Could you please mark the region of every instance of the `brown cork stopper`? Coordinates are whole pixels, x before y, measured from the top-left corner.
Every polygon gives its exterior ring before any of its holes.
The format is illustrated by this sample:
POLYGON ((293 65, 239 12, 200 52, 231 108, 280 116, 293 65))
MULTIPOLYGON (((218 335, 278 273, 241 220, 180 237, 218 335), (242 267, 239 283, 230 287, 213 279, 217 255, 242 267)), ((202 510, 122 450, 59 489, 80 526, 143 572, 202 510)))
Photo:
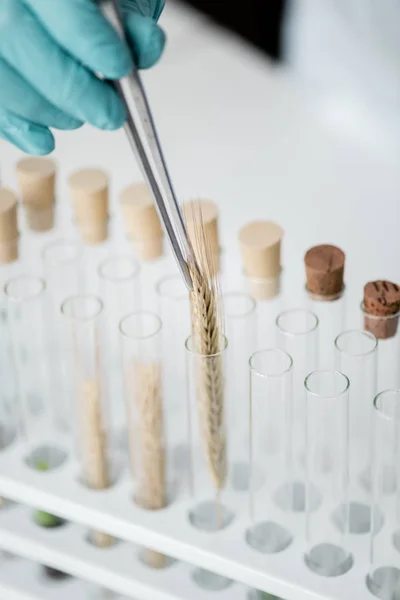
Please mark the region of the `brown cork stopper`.
POLYGON ((145 261, 154 260, 164 255, 164 236, 162 226, 150 193, 147 187, 144 183, 130 185, 120 193, 120 202, 124 220, 129 239, 134 246, 137 255, 140 259, 145 261))
POLYGON ((68 182, 74 209, 76 221, 85 242, 92 244, 97 244, 106 240, 108 235, 108 223, 109 219, 108 210, 109 191, 107 174, 103 171, 98 169, 83 169, 73 173, 69 178, 68 182))
POLYGON ((339 248, 332 245, 319 245, 309 249, 304 258, 307 282, 306 285, 308 291, 318 300, 333 300, 341 294, 344 288, 343 277, 344 279, 345 253, 339 248))
POLYGON ((0 187, 0 263, 3 264, 12 262, 18 259, 18 236, 19 238, 17 222, 17 199, 14 193, 8 189, 0 187))
POLYGON ((363 304, 364 314, 364 328, 375 335, 379 339, 387 339, 393 337, 397 332, 400 309, 400 286, 394 283, 383 280, 368 282, 364 287, 364 300, 363 304))
POLYGON ((281 244, 284 233, 282 228, 274 222, 266 221, 256 221, 250 223, 242 228, 239 232, 239 241, 244 269, 245 273, 249 280, 253 297, 258 300, 265 300, 276 296, 279 291, 279 281, 281 270, 281 244))
POLYGON ((47 158, 28 157, 21 160, 17 163, 16 172, 21 194, 22 203, 33 208, 41 209, 46 208, 54 204, 55 200, 56 166, 55 162, 47 158))

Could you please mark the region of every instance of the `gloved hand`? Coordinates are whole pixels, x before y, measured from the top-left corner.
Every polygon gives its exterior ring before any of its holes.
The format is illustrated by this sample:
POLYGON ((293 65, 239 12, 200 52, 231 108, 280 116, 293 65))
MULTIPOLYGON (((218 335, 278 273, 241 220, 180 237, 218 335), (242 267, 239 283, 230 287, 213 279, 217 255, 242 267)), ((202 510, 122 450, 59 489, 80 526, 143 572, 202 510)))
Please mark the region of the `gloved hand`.
POLYGON ((105 82, 96 77, 94 73, 100 73, 107 79, 117 79, 130 71, 134 59, 139 68, 147 68, 153 65, 161 55, 165 42, 165 35, 156 23, 166 0, 120 0, 124 13, 129 46, 123 42, 104 18, 94 0, 0 0, 0 135, 27 153, 41 155, 51 152, 54 148, 54 138, 49 128, 68 130, 79 128, 85 121, 98 128, 111 130, 119 128, 125 120, 125 111, 122 103, 113 89, 105 82))

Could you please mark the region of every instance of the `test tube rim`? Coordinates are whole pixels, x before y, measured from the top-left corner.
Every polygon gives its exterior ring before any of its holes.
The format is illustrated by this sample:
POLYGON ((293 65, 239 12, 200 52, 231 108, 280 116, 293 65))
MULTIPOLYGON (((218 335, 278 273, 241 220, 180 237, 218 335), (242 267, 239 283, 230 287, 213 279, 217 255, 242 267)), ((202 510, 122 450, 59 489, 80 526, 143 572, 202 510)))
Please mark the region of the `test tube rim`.
POLYGON ((400 418, 396 419, 390 416, 383 411, 379 406, 379 402, 381 397, 389 393, 398 395, 399 401, 400 404, 400 389, 393 388, 393 389, 390 388, 385 390, 380 391, 374 398, 373 403, 373 407, 376 412, 379 416, 381 418, 389 422, 396 422, 396 421, 400 422, 400 418))
POLYGON ((257 307, 257 303, 251 295, 244 292, 236 291, 231 292, 227 292, 222 295, 225 300, 228 297, 240 297, 244 298, 250 302, 250 308, 244 312, 237 314, 229 314, 225 302, 224 303, 224 312, 227 318, 232 319, 241 319, 245 317, 249 316, 255 313, 257 307))
POLYGON ((314 312, 307 309, 301 308, 294 308, 292 309, 287 309, 281 312, 277 317, 275 321, 276 327, 285 335, 292 337, 297 337, 311 333, 317 329, 319 325, 319 321, 318 317, 314 312), (280 319, 285 316, 291 313, 295 313, 296 312, 310 315, 314 320, 314 325, 306 330, 298 332, 292 332, 285 329, 280 325, 280 319))
POLYGON ((184 283, 180 274, 175 273, 164 276, 156 282, 155 286, 155 290, 158 296, 165 299, 169 301, 176 301, 178 302, 188 298, 188 291, 184 283), (180 296, 170 295, 162 293, 161 289, 164 283, 174 280, 181 282, 183 287, 182 288, 184 293, 180 296))
POLYGON ((142 310, 137 310, 129 313, 123 317, 120 321, 118 326, 120 333, 124 339, 129 340, 148 340, 153 338, 157 336, 160 332, 162 328, 162 321, 160 317, 154 312, 142 310), (127 321, 133 317, 139 315, 144 315, 152 317, 157 322, 157 326, 154 331, 150 334, 144 335, 130 335, 126 333, 123 329, 123 323, 127 321))
POLYGON ((46 288, 46 281, 41 277, 35 275, 27 274, 20 274, 7 280, 5 284, 3 289, 8 301, 16 303, 20 303, 28 301, 33 300, 39 297, 45 292, 46 288), (11 285, 19 281, 25 281, 29 280, 39 284, 38 289, 33 293, 28 295, 16 297, 16 296, 9 293, 11 285))
POLYGON ((293 369, 293 360, 291 356, 285 351, 279 348, 269 348, 255 351, 249 359, 248 363, 250 368, 251 373, 261 378, 268 379, 276 377, 278 378, 283 376, 288 373, 293 369), (288 363, 288 367, 284 370, 278 373, 270 374, 262 373, 252 365, 253 358, 261 354, 266 354, 264 353, 271 352, 278 353, 285 356, 289 359, 288 363))
POLYGON ((52 266, 56 266, 60 264, 70 264, 83 257, 83 247, 78 243, 72 240, 62 239, 57 239, 59 240, 54 240, 46 244, 41 251, 41 257, 44 263, 52 266), (73 257, 62 260, 49 260, 48 251, 55 248, 64 246, 68 246, 75 249, 76 253, 73 257))
POLYGON ((228 346, 228 340, 224 334, 220 334, 220 338, 221 338, 223 342, 223 346, 217 353, 211 354, 204 354, 195 351, 190 348, 190 343, 192 339, 192 335, 188 336, 185 342, 185 348, 189 355, 196 357, 200 357, 206 359, 212 359, 220 357, 227 350, 228 346))
POLYGON ((109 256, 100 263, 97 268, 97 272, 100 278, 110 282, 118 284, 120 283, 124 283, 139 276, 141 270, 140 265, 134 258, 127 254, 121 254, 119 255, 109 256), (132 271, 127 275, 120 277, 108 276, 104 274, 103 270, 106 265, 114 261, 118 261, 119 260, 127 260, 131 263, 132 267, 132 271))
POLYGON ((63 301, 61 305, 60 310, 63 316, 68 319, 72 322, 89 322, 93 321, 102 313, 104 308, 104 304, 102 300, 98 296, 91 294, 78 294, 70 296, 63 301), (74 315, 67 314, 65 308, 73 301, 77 301, 80 300, 90 300, 97 304, 97 310, 95 311, 87 317, 78 317, 74 315))
POLYGON ((389 315, 385 315, 381 316, 372 314, 367 312, 364 308, 364 303, 365 302, 361 301, 360 306, 360 308, 364 316, 368 317, 368 319, 379 321, 388 321, 392 319, 396 319, 400 318, 400 310, 395 313, 389 315))
POLYGON ((350 388, 350 381, 348 377, 340 371, 336 370, 323 369, 325 370, 317 370, 313 371, 307 375, 304 381, 304 384, 307 394, 316 398, 323 400, 327 400, 338 399, 343 396, 347 394, 350 388), (332 395, 324 395, 320 393, 314 392, 309 386, 310 378, 316 375, 321 375, 323 374, 330 374, 339 375, 343 379, 344 387, 341 391, 332 395))
POLYGON ((378 345, 378 340, 375 335, 368 331, 361 329, 350 329, 340 333, 335 339, 334 343, 337 350, 343 354, 349 357, 356 358, 361 358, 372 354, 377 351, 378 345), (366 352, 356 353, 350 353, 341 348, 338 344, 339 340, 342 336, 356 333, 360 334, 364 337, 368 338, 374 343, 373 347, 366 352))

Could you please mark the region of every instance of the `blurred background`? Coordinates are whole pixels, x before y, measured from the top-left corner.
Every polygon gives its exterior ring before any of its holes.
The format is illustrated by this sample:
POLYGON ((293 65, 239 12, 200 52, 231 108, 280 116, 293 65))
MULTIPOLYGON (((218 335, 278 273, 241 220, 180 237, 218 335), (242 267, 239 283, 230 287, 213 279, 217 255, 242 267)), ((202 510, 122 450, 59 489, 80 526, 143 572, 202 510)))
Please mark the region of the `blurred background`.
POLYGON ((272 59, 287 64, 305 87, 311 100, 323 111, 325 116, 335 127, 339 124, 371 145, 378 143, 393 145, 398 149, 400 142, 400 121, 399 117, 400 93, 400 1, 393 0, 249 0, 245 2, 228 0, 187 0, 187 3, 202 11, 218 23, 237 34, 265 53, 272 59))

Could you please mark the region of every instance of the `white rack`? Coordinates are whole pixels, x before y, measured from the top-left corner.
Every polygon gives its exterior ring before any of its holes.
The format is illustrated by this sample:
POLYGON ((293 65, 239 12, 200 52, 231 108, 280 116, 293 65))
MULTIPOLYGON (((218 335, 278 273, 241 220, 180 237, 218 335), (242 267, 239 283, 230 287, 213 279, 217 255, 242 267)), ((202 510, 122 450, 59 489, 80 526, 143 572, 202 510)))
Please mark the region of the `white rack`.
MULTIPOLYGON (((84 581, 72 578, 67 578, 61 581, 53 582, 44 577, 41 565, 31 561, 18 557, 14 557, 9 559, 2 559, 2 563, 0 567, 0 600, 72 600, 88 600, 88 598, 95 598, 93 586, 84 581)), ((115 600, 127 600, 119 595, 115 600)))
MULTIPOLYGON (((87 541, 87 529, 81 525, 69 524, 53 529, 47 529, 36 525, 32 517, 31 510, 23 506, 13 506, 2 511, 0 515, 0 546, 20 556, 36 560, 54 568, 62 570, 74 576, 88 580, 136 600, 206 600, 209 596, 195 584, 191 578, 192 566, 179 562, 162 571, 149 569, 138 560, 136 548, 131 543, 121 542, 111 548, 104 550, 95 547, 87 541)), ((222 600, 246 600, 246 591, 243 585, 233 584, 225 591, 221 591, 218 597, 222 600)), ((63 585, 57 582, 52 586, 57 589, 63 585)), ((86 600, 87 596, 82 595, 77 598, 86 600)))
MULTIPOLYGON (((301 539, 296 539, 286 551, 273 555, 263 555, 252 550, 244 541, 246 526, 246 502, 242 495, 232 496, 230 503, 236 511, 236 518, 227 529, 214 533, 200 532, 192 527, 186 517, 191 500, 183 495, 167 508, 161 511, 147 512, 136 507, 131 499, 131 485, 128 478, 122 477, 115 487, 101 492, 87 490, 79 483, 76 464, 71 459, 56 470, 44 473, 33 470, 25 463, 25 448, 20 444, 15 444, 0 455, 0 494, 13 500, 49 511, 81 525, 68 525, 51 531, 36 526, 25 508, 17 507, 0 512, 0 546, 23 557, 34 559, 87 580, 94 581, 115 591, 140 600, 205 600, 211 596, 195 585, 190 576, 191 567, 187 563, 205 568, 247 585, 289 600, 368 600, 372 598, 365 585, 367 566, 368 536, 353 536, 352 545, 355 566, 346 574, 336 578, 325 578, 310 572, 303 561, 304 545, 301 539), (86 542, 86 529, 83 525, 102 530, 128 542, 152 548, 182 561, 160 571, 151 570, 139 561, 134 546, 122 542, 111 549, 101 550, 86 542)), ((245 600, 247 592, 243 586, 235 585, 216 594, 220 600, 245 600)))

